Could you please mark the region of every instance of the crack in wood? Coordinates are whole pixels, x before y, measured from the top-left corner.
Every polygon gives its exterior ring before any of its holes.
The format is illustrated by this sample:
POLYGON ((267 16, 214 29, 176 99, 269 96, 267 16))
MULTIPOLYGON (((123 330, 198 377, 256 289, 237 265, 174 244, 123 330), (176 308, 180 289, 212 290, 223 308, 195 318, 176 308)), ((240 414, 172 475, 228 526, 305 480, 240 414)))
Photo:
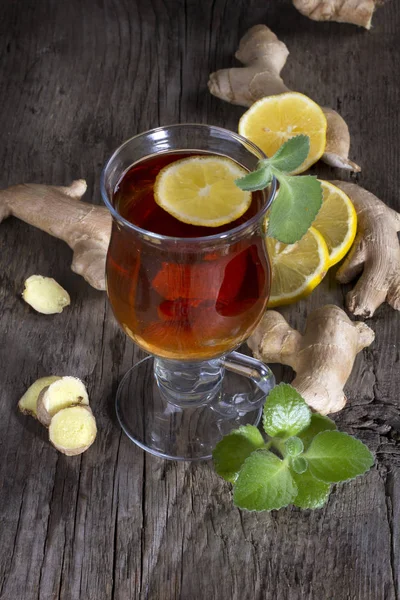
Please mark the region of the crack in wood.
POLYGON ((390 533, 390 563, 392 575, 395 600, 399 600, 399 590, 396 583, 399 579, 399 566, 398 561, 395 556, 393 521, 393 477, 390 471, 386 475, 384 482, 387 516, 390 533))
MULTIPOLYGON (((57 465, 59 460, 59 456, 57 456, 57 460, 56 462, 53 483, 51 495, 49 503, 49 509, 47 522, 46 527, 46 531, 44 541, 43 554, 42 563, 40 567, 40 570, 38 584, 38 600, 40 600, 41 581, 42 579, 43 569, 45 561, 46 555, 46 551, 48 543, 48 535, 51 517, 51 507, 53 502, 56 485, 56 479, 57 465)), ((60 590, 61 588, 61 583, 62 571, 61 569, 60 584, 60 590)), ((63 555, 64 558, 64 552, 63 555)))

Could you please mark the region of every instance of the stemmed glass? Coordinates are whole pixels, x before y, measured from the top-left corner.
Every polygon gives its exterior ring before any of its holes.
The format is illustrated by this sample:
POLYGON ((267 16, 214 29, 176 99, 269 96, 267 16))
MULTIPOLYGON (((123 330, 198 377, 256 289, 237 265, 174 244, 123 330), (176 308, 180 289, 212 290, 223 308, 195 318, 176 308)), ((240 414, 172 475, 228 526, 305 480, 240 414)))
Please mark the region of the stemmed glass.
MULTIPOLYGON (((115 192, 124 176, 131 167, 152 156, 161 160, 168 153, 224 155, 252 171, 264 155, 257 147, 237 134, 209 125, 185 124, 157 128, 131 138, 117 149, 106 164, 101 177, 102 197, 113 217, 112 234, 107 259, 107 292, 115 315, 126 334, 149 355, 131 368, 120 383, 116 399, 116 412, 122 428, 132 441, 155 455, 176 460, 193 460, 210 458, 213 449, 221 437, 239 425, 258 424, 264 399, 275 383, 271 370, 259 361, 235 351, 251 334, 265 310, 270 286, 270 267, 266 251, 264 225, 266 212, 275 195, 275 181, 267 190, 258 193, 256 210, 242 223, 224 231, 198 237, 171 237, 144 229, 126 219, 115 199, 115 192)), ((139 175, 135 181, 135 193, 147 190, 155 182, 139 175)))

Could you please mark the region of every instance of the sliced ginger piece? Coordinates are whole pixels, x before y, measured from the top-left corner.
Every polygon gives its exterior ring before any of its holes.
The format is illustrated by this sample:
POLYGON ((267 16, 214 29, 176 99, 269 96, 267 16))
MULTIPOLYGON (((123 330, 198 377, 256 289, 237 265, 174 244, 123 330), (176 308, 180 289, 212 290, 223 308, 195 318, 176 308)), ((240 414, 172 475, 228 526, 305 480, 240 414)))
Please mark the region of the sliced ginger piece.
POLYGON ((38 398, 43 389, 48 387, 53 383, 62 378, 59 376, 47 376, 41 378, 37 380, 29 387, 21 398, 18 403, 18 407, 20 411, 24 414, 30 415, 37 418, 37 404, 38 398))
POLYGON ((70 297, 67 291, 52 278, 46 277, 39 275, 31 275, 25 282, 25 288, 22 295, 23 299, 33 308, 38 312, 44 314, 52 314, 61 313, 64 308, 70 304, 70 297))
POLYGON ((83 405, 88 406, 89 400, 86 388, 80 379, 70 376, 66 376, 52 383, 47 387, 43 389, 39 395, 37 403, 37 416, 40 422, 48 428, 54 415, 61 410, 74 405, 83 405))
POLYGON ((96 438, 97 431, 96 422, 91 409, 87 406, 71 406, 58 411, 52 418, 49 429, 49 439, 56 449, 68 456, 74 456, 82 453, 90 447, 96 438))

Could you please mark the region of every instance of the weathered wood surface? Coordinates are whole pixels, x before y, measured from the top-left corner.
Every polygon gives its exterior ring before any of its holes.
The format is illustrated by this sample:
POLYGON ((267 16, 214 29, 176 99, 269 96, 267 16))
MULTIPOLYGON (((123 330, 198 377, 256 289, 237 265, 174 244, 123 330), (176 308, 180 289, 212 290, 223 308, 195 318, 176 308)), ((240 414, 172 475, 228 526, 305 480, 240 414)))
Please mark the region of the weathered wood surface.
MULTIPOLYGON (((377 466, 365 477, 345 486, 338 486, 325 509, 312 513, 289 509, 271 514, 240 513, 232 507, 229 487, 214 474, 210 464, 174 464, 145 455, 122 434, 115 420, 113 400, 119 379, 139 355, 115 323, 104 293, 97 292, 70 271, 71 252, 63 243, 11 218, 0 226, 1 261, 0 280, 0 451, 0 600, 134 600, 242 599, 397 600, 400 586, 400 430, 400 315, 384 305, 369 323, 376 332, 376 343, 360 355, 346 391, 351 401, 337 419, 341 426, 365 440, 377 454, 377 466), (32 380, 49 373, 74 374, 86 380, 100 432, 94 447, 81 457, 68 458, 57 453, 47 442, 45 432, 36 422, 17 413, 16 402, 32 380), (62 314, 50 317, 38 315, 19 299, 25 277, 35 273, 52 275, 71 292, 72 306, 62 314)), ((0 74, 1 187, 25 181, 62 184, 83 176, 90 184, 86 200, 99 204, 99 177, 102 164, 119 143, 139 131, 162 124, 189 121, 206 122, 234 129, 242 110, 210 97, 205 85, 210 71, 234 64, 233 53, 242 34, 253 24, 267 23, 287 44, 291 52, 284 74, 292 86, 337 109, 349 122, 352 135, 351 157, 364 167, 358 181, 399 210, 400 157, 398 108, 400 104, 399 47, 400 4, 392 0, 376 12, 370 33, 348 25, 313 23, 296 12, 288 0, 256 1, 69 0, 3 0, 0 12, 1 69, 0 74)), ((335 285, 332 274, 308 300, 284 311, 294 326, 301 327, 309 310, 328 301, 343 304, 344 290, 335 285)), ((345 175, 321 166, 318 173, 336 177, 345 175)), ((290 369, 277 369, 278 376, 290 381, 290 369)))

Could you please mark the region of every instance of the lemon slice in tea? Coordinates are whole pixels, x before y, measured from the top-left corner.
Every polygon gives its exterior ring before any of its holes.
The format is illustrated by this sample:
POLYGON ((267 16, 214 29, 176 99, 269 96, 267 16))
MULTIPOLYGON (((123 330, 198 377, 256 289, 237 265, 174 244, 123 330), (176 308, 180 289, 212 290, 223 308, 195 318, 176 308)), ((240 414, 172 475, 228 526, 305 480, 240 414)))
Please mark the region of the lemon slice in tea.
POLYGON ((244 214, 250 206, 252 198, 251 192, 245 191, 236 186, 235 180, 247 174, 246 170, 228 158, 213 156, 195 156, 179 160, 165 167, 159 172, 154 185, 154 195, 156 203, 170 214, 180 221, 192 225, 210 227, 218 227, 234 221, 244 214))
POLYGON ((239 122, 239 133, 257 145, 269 157, 273 156, 276 152, 288 139, 301 134, 307 135, 310 140, 310 149, 307 159, 291 174, 297 174, 306 170, 320 158, 325 150, 326 140, 327 120, 321 108, 310 98, 300 93, 294 92, 283 93, 283 94, 270 96, 262 98, 253 104, 242 116, 239 122))

